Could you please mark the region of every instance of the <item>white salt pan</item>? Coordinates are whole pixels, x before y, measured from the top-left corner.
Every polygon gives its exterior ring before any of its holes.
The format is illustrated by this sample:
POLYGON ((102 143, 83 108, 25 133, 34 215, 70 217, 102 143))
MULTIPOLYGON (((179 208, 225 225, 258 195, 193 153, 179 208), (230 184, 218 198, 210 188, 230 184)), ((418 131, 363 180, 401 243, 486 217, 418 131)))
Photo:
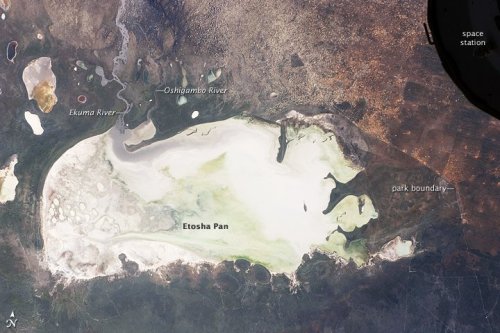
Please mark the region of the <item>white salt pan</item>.
MULTIPOLYGON (((244 257, 263 264, 274 272, 292 273, 300 263, 303 255, 327 243, 327 237, 340 226, 345 230, 364 225, 378 216, 370 198, 363 194, 364 206, 360 214, 357 196, 348 196, 338 204, 330 214, 323 214, 335 184, 333 179, 324 179, 329 172, 342 182, 350 181, 362 169, 345 158, 334 137, 313 126, 296 131, 297 136, 290 142, 282 164, 276 161, 279 145, 280 126, 246 118, 242 118, 195 126, 175 136, 131 152, 124 148, 122 135, 116 130, 82 141, 63 154, 48 173, 43 192, 42 227, 45 260, 50 270, 70 278, 84 279, 121 272, 120 253, 125 253, 129 259, 137 262, 141 270, 152 269, 180 259, 189 263, 216 262, 244 257), (210 225, 211 229, 184 229, 185 225, 210 225), (227 225, 229 229, 213 230, 213 223, 227 225), (55 207, 58 200, 61 212, 55 207)), ((329 250, 344 254, 340 248, 330 245, 329 250)))

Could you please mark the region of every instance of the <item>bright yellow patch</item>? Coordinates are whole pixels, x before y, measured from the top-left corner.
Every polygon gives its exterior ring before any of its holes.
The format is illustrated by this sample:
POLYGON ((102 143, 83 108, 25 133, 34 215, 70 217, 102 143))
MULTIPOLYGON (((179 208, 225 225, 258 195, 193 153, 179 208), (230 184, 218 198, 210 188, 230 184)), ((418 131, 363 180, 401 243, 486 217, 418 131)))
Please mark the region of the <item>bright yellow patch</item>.
POLYGON ((50 113, 57 102, 57 98, 55 94, 55 88, 50 83, 46 81, 42 81, 37 85, 33 89, 33 97, 36 101, 41 111, 45 113, 50 113))

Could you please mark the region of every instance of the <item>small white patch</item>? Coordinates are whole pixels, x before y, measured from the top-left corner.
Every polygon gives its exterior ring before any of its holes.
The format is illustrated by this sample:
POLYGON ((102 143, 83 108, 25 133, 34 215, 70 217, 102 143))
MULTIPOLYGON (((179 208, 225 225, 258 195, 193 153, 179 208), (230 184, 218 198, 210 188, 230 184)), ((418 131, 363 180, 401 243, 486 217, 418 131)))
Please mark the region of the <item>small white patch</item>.
POLYGON ((415 240, 403 240, 399 235, 397 237, 383 245, 380 252, 379 251, 376 255, 382 259, 382 260, 393 261, 399 260, 400 258, 409 257, 413 255, 415 247, 415 240))
POLYGON ((194 119, 198 117, 199 115, 199 111, 193 111, 191 115, 191 118, 194 119))
POLYGON ((222 74, 222 68, 221 70, 220 68, 216 70, 215 73, 212 71, 210 71, 207 77, 207 83, 209 83, 209 84, 217 80, 222 74))
POLYGON ((5 13, 2 13, 0 17, 3 21, 4 19, 5 21, 6 17, 5 13))
POLYGON ((44 132, 39 116, 28 111, 27 110, 24 114, 26 120, 32 129, 33 133, 34 134, 38 136, 38 135, 42 135, 44 132))
POLYGON ((187 98, 184 96, 180 96, 177 101, 177 103, 179 106, 183 105, 187 103, 187 98))

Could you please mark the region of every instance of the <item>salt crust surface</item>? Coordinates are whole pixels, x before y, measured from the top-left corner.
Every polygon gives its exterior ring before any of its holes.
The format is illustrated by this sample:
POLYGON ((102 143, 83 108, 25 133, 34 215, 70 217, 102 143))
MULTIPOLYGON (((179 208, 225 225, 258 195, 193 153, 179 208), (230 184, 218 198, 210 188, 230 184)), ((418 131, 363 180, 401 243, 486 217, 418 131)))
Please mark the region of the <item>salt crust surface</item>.
POLYGON ((351 180, 361 169, 345 158, 334 137, 314 126, 288 131, 289 142, 283 163, 276 162, 280 131, 279 126, 247 118, 233 118, 220 122, 198 125, 168 139, 157 142, 132 152, 126 149, 124 142, 130 134, 121 135, 116 129, 80 142, 63 154, 48 173, 43 191, 42 230, 44 241, 44 260, 51 272, 73 279, 85 279, 118 273, 122 270, 118 255, 124 252, 129 259, 137 262, 141 270, 152 269, 179 260, 190 263, 213 262, 243 258, 266 265, 271 271, 290 273, 297 269, 303 255, 327 242, 327 237, 340 226, 347 232, 378 217, 369 196, 363 195, 364 206, 360 209, 358 197, 348 195, 328 214, 323 214, 336 181, 324 178, 331 172, 342 183, 351 180), (228 225, 228 230, 188 230, 183 228, 184 223, 192 225, 228 225))

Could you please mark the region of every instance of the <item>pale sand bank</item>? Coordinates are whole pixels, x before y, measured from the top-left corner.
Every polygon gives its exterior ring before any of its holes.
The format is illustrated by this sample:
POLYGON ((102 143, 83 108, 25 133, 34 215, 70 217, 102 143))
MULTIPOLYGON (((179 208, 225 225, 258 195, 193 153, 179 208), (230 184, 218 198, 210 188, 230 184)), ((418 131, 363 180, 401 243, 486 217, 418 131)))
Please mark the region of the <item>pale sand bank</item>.
POLYGON ((3 169, 0 169, 0 204, 5 204, 6 202, 15 200, 16 192, 16 188, 19 182, 17 178, 14 173, 15 167, 18 162, 17 155, 13 155, 6 164, 3 169))

